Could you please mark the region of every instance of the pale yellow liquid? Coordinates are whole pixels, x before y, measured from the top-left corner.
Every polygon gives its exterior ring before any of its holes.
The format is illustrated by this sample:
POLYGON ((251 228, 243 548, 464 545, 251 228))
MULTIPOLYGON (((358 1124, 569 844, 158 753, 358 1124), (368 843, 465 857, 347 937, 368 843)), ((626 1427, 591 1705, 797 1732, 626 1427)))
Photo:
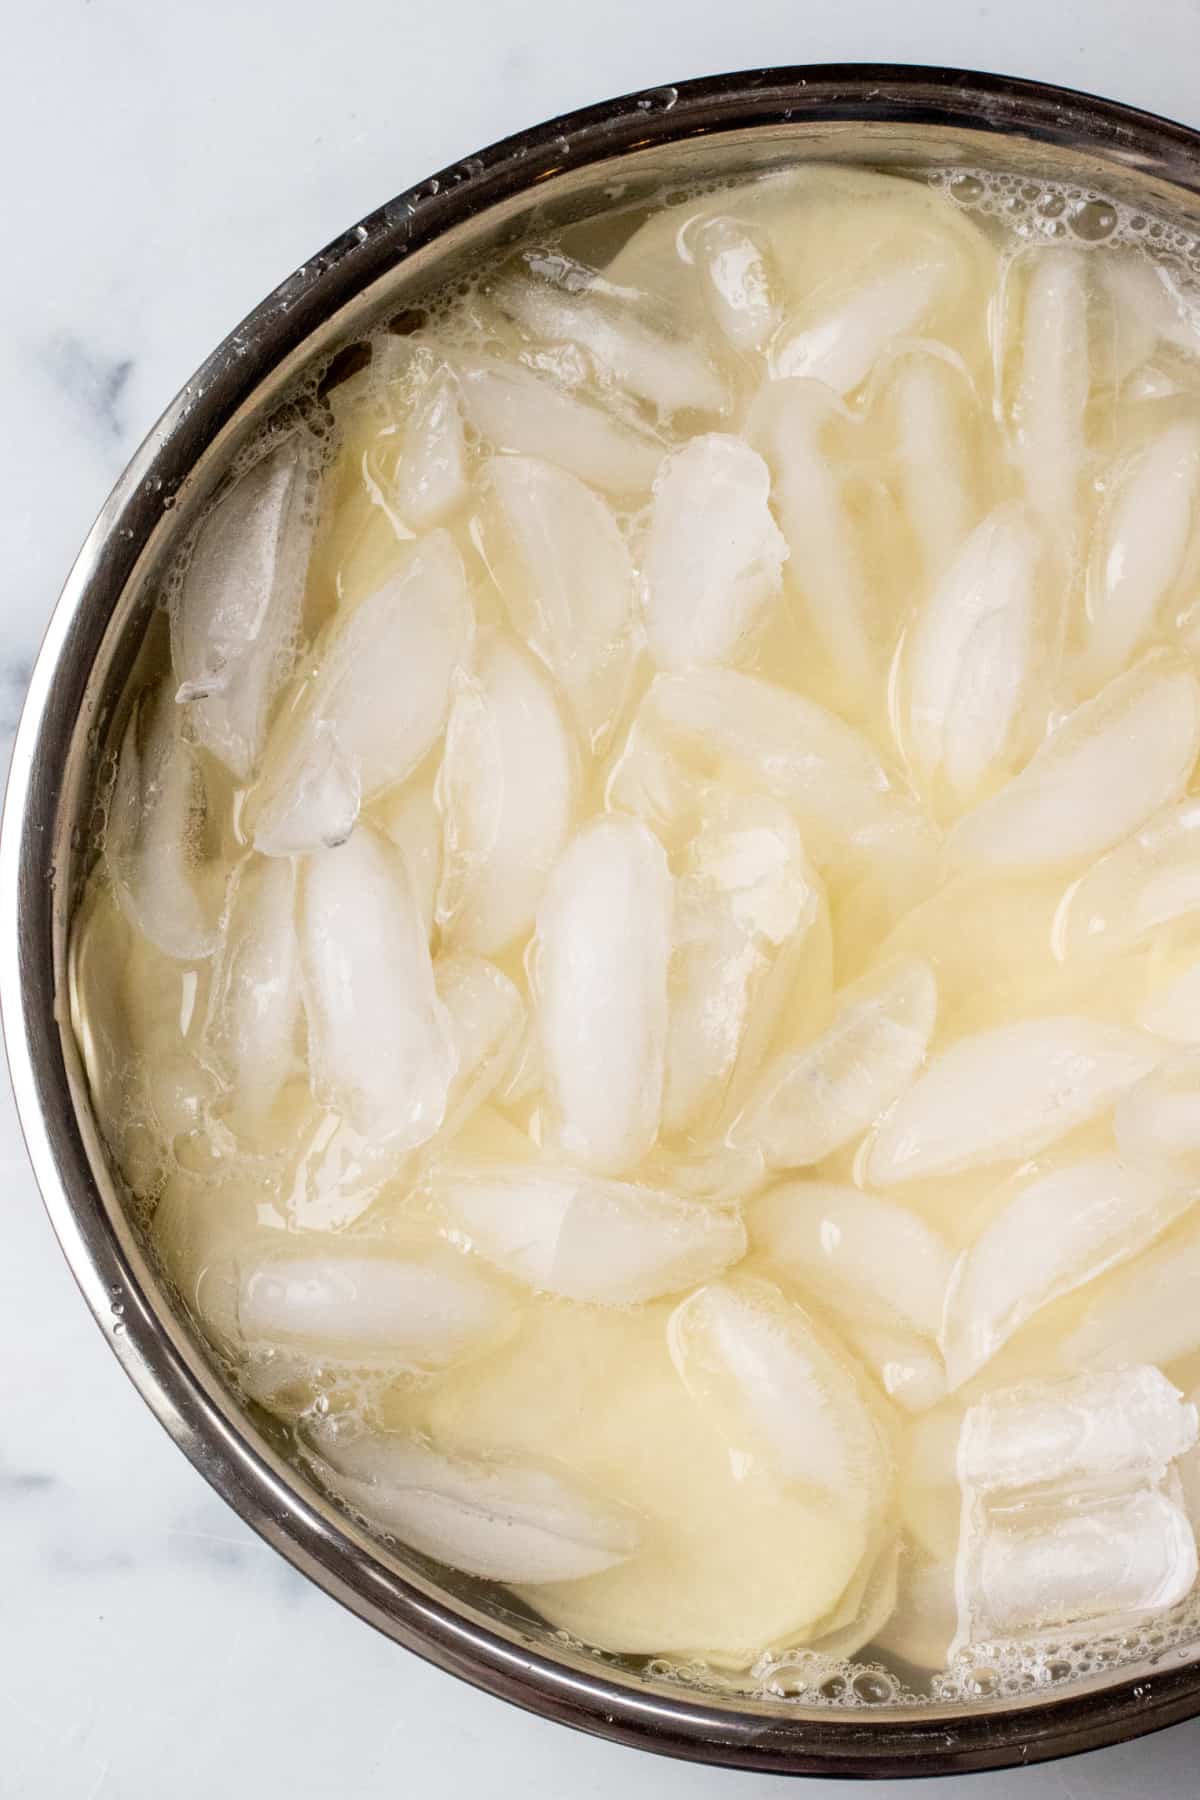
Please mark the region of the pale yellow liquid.
MULTIPOLYGON (((342 1414, 465 1452, 549 1463, 640 1516, 645 1534, 637 1556, 595 1576, 530 1588, 524 1598, 553 1625, 601 1649, 738 1673, 738 1680, 839 1697, 856 1658, 891 1671, 860 1699, 918 1690, 944 1657, 959 1518, 951 1446, 964 1407, 986 1390, 1065 1370, 1059 1347, 1097 1299, 1094 1282, 1037 1312, 964 1387, 925 1412, 909 1413, 866 1366, 856 1376, 890 1452, 883 1504, 862 1516, 832 1492, 790 1481, 687 1391, 669 1353, 667 1324, 684 1293, 626 1307, 573 1304, 494 1273, 516 1310, 517 1326, 504 1340, 434 1375, 354 1365, 319 1341, 248 1351, 227 1302, 232 1269, 274 1235, 332 1232, 424 1250, 447 1242, 433 1175, 439 1156, 538 1157, 543 1103, 535 1081, 506 1078, 474 1116, 382 1176, 343 1147, 326 1150, 337 1121, 311 1094, 302 1062, 265 1117, 250 1117, 213 1067, 206 1037, 213 960, 174 960, 148 942, 122 912, 100 859, 75 925, 72 1004, 103 1128, 166 1268, 245 1388, 298 1430, 342 1414), (779 1662, 809 1648, 824 1662, 779 1662)), ((1004 786, 1050 727, 1087 696, 1085 571, 1109 481, 1158 420, 1200 417, 1200 363, 1116 306, 1097 271, 1102 260, 1137 257, 1127 243, 1095 245, 1097 208, 1050 190, 1005 216, 1013 194, 968 177, 934 186, 861 172, 812 169, 786 181, 653 211, 605 270, 611 282, 653 295, 667 330, 704 343, 730 397, 724 418, 654 418, 583 365, 582 389, 672 447, 707 429, 740 432, 765 376, 761 354, 731 349, 714 324, 689 248, 705 218, 725 214, 749 222, 795 332, 813 329, 870 282, 935 255, 952 271, 918 321, 878 348, 829 413, 820 444, 880 635, 877 679, 857 683, 832 665, 796 592, 800 560, 794 546, 781 589, 736 665, 837 711, 870 738, 936 843, 958 815, 1004 786), (1024 354, 1023 309, 1036 256, 1058 241, 1087 258, 1090 332, 1083 444, 1068 517, 1044 516, 1038 595, 1048 619, 1037 720, 998 754, 967 804, 915 768, 902 719, 903 645, 938 575, 930 543, 953 543, 1005 499, 1044 507, 1015 448, 1024 354), (911 466, 897 424, 897 381, 913 356, 946 371, 953 492, 930 495, 931 472, 911 466), (921 526, 921 493, 947 516, 921 526)), ((1188 930, 1174 929, 1097 968, 1055 958, 1052 927, 1065 892, 1094 858, 1048 870, 963 870, 941 860, 849 866, 815 848, 833 961, 777 1019, 758 1064, 814 1038, 829 1022, 834 992, 896 951, 919 953, 938 976, 938 1019, 928 1054, 1013 1017, 1070 1011, 1134 1026, 1145 1003, 1194 959, 1188 930)), ((409 336, 379 339, 371 366, 330 393, 337 450, 326 472, 302 624, 306 642, 389 580, 413 536, 391 500, 410 398, 446 346, 512 357, 539 353, 491 301, 487 278, 409 336)), ((906 1185, 889 1195, 966 1251, 997 1212, 1021 1157, 906 1185)), ((214 758, 201 752, 208 816, 195 880, 214 893, 247 854, 244 794, 214 758)), ((653 666, 642 648, 610 740, 597 754, 579 741, 578 824, 599 810, 653 666)), ((477 624, 503 626, 507 612, 480 551, 477 491, 446 522, 468 569, 477 624)), ((1135 657, 1157 644, 1188 648, 1198 534, 1135 657)), ((739 1273, 765 1276, 815 1311, 854 1367, 838 1316, 752 1244, 739 1273)), ((702 1137, 659 1147, 621 1179, 670 1184, 672 1167, 720 1149, 702 1137)), ((441 743, 401 790, 371 800, 360 820, 386 834, 405 798, 435 780, 441 743)), ((1107 1112, 1049 1150, 1032 1173, 1112 1145, 1107 1112)), ((860 1134, 799 1177, 863 1181, 860 1134)), ((690 773, 755 790, 753 775, 706 749, 690 773)), ((493 958, 532 1008, 525 938, 493 958)), ((613 507, 636 543, 648 494, 613 507)), ((1186 1393, 1200 1374, 1194 1355, 1165 1368, 1186 1393)), ((494 452, 469 433, 472 479, 494 452)), ((755 1194, 742 1190, 712 1203, 747 1205, 755 1194)), ((570 250, 588 261, 587 232, 570 250)))

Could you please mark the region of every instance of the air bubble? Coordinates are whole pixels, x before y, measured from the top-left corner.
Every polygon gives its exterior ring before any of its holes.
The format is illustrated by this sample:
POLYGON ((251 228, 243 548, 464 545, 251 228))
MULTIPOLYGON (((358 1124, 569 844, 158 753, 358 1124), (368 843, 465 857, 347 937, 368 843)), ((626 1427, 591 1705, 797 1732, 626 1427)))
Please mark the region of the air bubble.
POLYGON ((1083 204, 1072 216, 1071 223, 1075 235, 1087 242, 1099 242, 1111 237, 1119 221, 1116 209, 1106 201, 1093 199, 1083 204))

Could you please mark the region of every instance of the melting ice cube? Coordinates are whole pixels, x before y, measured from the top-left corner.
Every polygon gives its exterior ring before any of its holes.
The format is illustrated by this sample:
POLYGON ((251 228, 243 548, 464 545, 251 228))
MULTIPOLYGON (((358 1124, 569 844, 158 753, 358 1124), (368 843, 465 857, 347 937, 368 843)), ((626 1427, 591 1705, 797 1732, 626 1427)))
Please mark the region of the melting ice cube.
POLYGON ((129 921, 166 955, 182 960, 207 958, 216 943, 220 894, 212 892, 199 861, 199 840, 204 825, 206 798, 203 779, 193 750, 181 735, 181 714, 162 691, 142 695, 131 713, 121 745, 117 773, 108 809, 105 857, 116 895, 129 921))
POLYGON ((400 1149, 424 1143, 441 1125, 456 1061, 448 1016, 437 994, 426 934, 407 875, 397 855, 369 830, 360 828, 346 844, 311 856, 302 870, 300 892, 301 960, 314 1092, 378 1145, 400 1149))
POLYGON ((948 840, 950 849, 965 860, 1010 867, 1048 866, 1095 856, 1140 827, 1159 808, 1178 800, 1188 782, 1200 743, 1200 688, 1188 665, 1170 652, 1153 653, 1070 714, 1052 733, 1021 773, 956 825, 948 840))
POLYGON ((711 1279, 745 1254, 745 1232, 738 1214, 661 1191, 550 1166, 501 1164, 488 1167, 452 1167, 435 1183, 437 1195, 453 1226, 479 1254, 534 1288, 585 1303, 620 1306, 646 1301, 711 1279))
POLYGON ((738 438, 714 433, 693 438, 665 458, 655 481, 648 528, 641 558, 641 589, 651 653, 662 668, 735 660, 778 587, 788 549, 769 511, 770 473, 761 457, 738 438))
POLYGON ((1144 1034, 1081 1014, 1021 1020, 962 1038, 935 1057, 881 1126, 869 1157, 869 1179, 882 1185, 1034 1155, 1105 1109, 1155 1065, 1158 1051, 1144 1034))
POLYGON ((736 1277, 698 1289, 674 1311, 668 1327, 672 1359, 695 1400, 711 1407, 731 1442, 750 1455, 762 1457, 778 1478, 832 1493, 847 1511, 864 1518, 884 1509, 890 1480, 890 1450, 855 1371, 801 1308, 788 1301, 771 1283, 752 1277, 736 1277))
POLYGON ((567 841, 576 789, 573 753, 555 697, 535 662, 506 638, 496 634, 479 645, 474 676, 462 680, 450 715, 438 796, 445 819, 445 849, 437 918, 449 943, 491 955, 530 930, 547 875, 567 841))
POLYGON ((1055 949, 1060 958, 1127 948, 1160 927, 1200 909, 1200 800, 1189 796, 1152 816, 1141 828, 1098 860, 1065 895, 1055 926, 1055 949))
POLYGON ((781 315, 776 294, 777 281, 766 252, 751 229, 734 217, 719 214, 705 219, 695 233, 692 250, 712 316, 729 345, 738 352, 763 351, 773 334, 781 315))
POLYGON ((297 1061, 297 1037, 301 1014, 298 944, 295 917, 295 879, 290 863, 253 857, 242 865, 235 878, 215 965, 204 1036, 205 1053, 232 1092, 238 1111, 260 1116, 268 1112, 297 1061))
POLYGON ((434 370, 424 388, 413 401, 403 427, 400 456, 395 477, 395 502, 402 519, 419 532, 440 524, 465 504, 469 491, 466 441, 457 385, 451 372, 444 366, 434 370))
POLYGON ((908 1089, 923 1061, 936 1019, 937 987, 932 968, 920 958, 906 955, 875 969, 837 996, 833 1020, 828 1028, 806 1046, 782 1053, 767 1066, 736 1126, 738 1136, 758 1139, 769 1162, 777 1168, 801 1167, 816 1163, 861 1134, 908 1089))
POLYGON ((545 1070, 549 1138, 566 1156, 597 1172, 616 1174, 637 1163, 653 1144, 660 1118, 667 1023, 667 983, 671 941, 672 885, 664 851, 647 827, 624 817, 595 820, 574 838, 553 871, 538 913, 535 976, 545 1070))
POLYGON ((510 1459, 487 1459, 443 1454, 418 1439, 393 1434, 336 1437, 329 1432, 319 1439, 325 1476, 331 1488, 366 1517, 426 1555, 484 1578, 527 1585, 580 1579, 622 1563, 638 1550, 642 1533, 635 1513, 592 1495, 569 1475, 510 1459))
POLYGON ((498 449, 540 458, 606 493, 624 497, 649 491, 663 449, 653 438, 586 401, 568 393, 524 367, 478 357, 461 356, 455 359, 466 413, 479 433, 498 449))
POLYGON ((966 1253, 950 1295, 943 1341, 951 1387, 957 1387, 976 1373, 1023 1323, 1049 1302, 1086 1284, 1109 1268, 1137 1254, 1190 1204, 1190 1197, 1110 1154, 1084 1160, 1018 1184, 1009 1200, 966 1253))
POLYGON ((184 577, 170 605, 172 657, 180 702, 187 702, 191 727, 197 738, 245 782, 253 772, 265 742, 269 711, 294 659, 315 516, 316 446, 299 431, 241 477, 202 522, 184 577))
POLYGON ((489 469, 481 526, 483 548, 514 627, 560 682, 589 745, 600 748, 624 700, 631 662, 634 589, 633 571, 626 545, 610 508, 577 477, 533 456, 495 458, 489 469))
POLYGON ((454 676, 469 651, 474 620, 461 559, 451 537, 439 530, 409 547, 396 575, 347 615, 338 615, 313 652, 314 675, 274 728, 258 785, 250 797, 249 812, 256 848, 271 855, 297 854, 343 842, 353 827, 359 804, 403 781, 422 759, 445 724, 454 676))

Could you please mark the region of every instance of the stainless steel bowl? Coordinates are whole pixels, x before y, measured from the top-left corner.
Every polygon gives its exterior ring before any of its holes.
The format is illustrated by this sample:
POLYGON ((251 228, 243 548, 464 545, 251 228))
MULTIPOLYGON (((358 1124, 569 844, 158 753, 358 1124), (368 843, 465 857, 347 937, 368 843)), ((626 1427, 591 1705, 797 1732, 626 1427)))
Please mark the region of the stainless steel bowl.
POLYGON ((66 1011, 66 930, 86 862, 97 764, 151 612, 155 583, 235 452, 308 368, 331 358, 484 250, 534 229, 605 210, 618 183, 624 204, 665 184, 724 174, 732 178, 798 158, 837 157, 887 168, 962 163, 1074 180, 1195 227, 1200 223, 1200 134, 1112 103, 1036 84, 950 70, 864 66, 756 70, 632 95, 559 119, 496 145, 408 191, 351 229, 292 275, 221 344, 164 414, 111 493, 70 574, 40 652, 14 750, 0 845, 0 999, 19 1115, 50 1217, 84 1296, 132 1381, 186 1454, 243 1519, 324 1589, 398 1642, 475 1685, 566 1724, 651 1750, 740 1768, 862 1776, 954 1772, 1044 1759, 1125 1739, 1200 1713, 1200 1645, 1041 1699, 859 1711, 716 1694, 656 1680, 632 1661, 571 1648, 532 1616, 479 1585, 370 1538, 281 1456, 269 1419, 238 1400, 148 1260, 97 1131, 66 1011))

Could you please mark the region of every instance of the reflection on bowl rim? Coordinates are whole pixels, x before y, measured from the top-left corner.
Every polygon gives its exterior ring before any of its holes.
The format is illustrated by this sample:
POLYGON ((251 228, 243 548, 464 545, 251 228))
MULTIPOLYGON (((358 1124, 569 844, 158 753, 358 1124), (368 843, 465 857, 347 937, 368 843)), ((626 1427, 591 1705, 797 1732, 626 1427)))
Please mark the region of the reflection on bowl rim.
POLYGON ((852 1776, 944 1773, 1025 1763, 1118 1742, 1200 1713, 1200 1648, 1051 1696, 972 1708, 936 1705, 862 1713, 779 1701, 723 1700, 624 1671, 565 1643, 553 1650, 463 1601, 452 1602, 420 1566, 382 1548, 282 1459, 236 1403, 144 1257, 107 1169, 66 1025, 63 973, 80 804, 106 716, 90 681, 104 641, 133 642, 131 619, 112 620, 143 559, 170 534, 175 497, 195 499, 194 468, 214 469, 270 382, 277 390, 319 339, 333 343, 342 311, 458 226, 617 156, 773 129, 772 142, 855 125, 859 161, 872 126, 997 137, 1091 157, 1112 175, 1145 180, 1177 205, 1200 193, 1200 133, 1142 112, 1047 85, 953 70, 850 64, 735 73, 626 96, 549 122, 497 144, 407 191, 353 227, 288 278, 222 343, 168 408, 115 486, 72 569, 41 648, 14 748, 0 842, 0 993, 15 1096, 26 1141, 50 1217, 82 1292, 132 1381, 195 1466, 254 1529, 327 1592, 395 1640, 479 1687, 550 1718, 628 1744, 699 1761, 768 1771, 852 1776))

